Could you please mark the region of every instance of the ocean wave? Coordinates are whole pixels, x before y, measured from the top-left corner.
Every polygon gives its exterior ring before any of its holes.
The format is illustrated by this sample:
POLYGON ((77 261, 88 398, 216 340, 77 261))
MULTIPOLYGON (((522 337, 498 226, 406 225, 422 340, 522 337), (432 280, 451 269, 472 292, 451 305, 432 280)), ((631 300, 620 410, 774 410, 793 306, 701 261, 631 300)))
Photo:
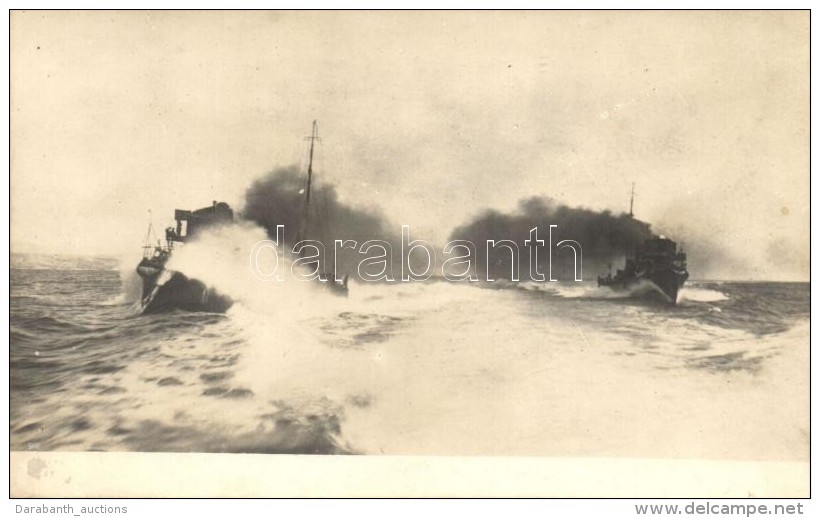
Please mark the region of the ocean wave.
MULTIPOLYGON (((349 298, 338 298, 303 282, 244 282, 240 264, 216 260, 196 266, 241 297, 226 314, 176 312, 141 316, 129 306, 128 269, 91 274, 78 271, 12 271, 10 360, 12 449, 77 450, 212 451, 275 453, 612 454, 641 455, 643 426, 652 425, 658 437, 673 437, 676 430, 701 412, 760 420, 779 411, 769 400, 749 411, 716 399, 727 386, 757 403, 770 386, 792 398, 792 384, 777 385, 777 376, 793 376, 808 348, 808 285, 693 283, 678 306, 641 304, 592 283, 556 283, 487 286, 441 282, 395 283, 352 283, 349 298), (648 424, 639 417, 649 411, 659 419, 648 424)), ((697 443, 708 454, 725 451, 717 422, 697 443)), ((790 436, 776 434, 764 441, 766 451, 777 451, 790 436)))

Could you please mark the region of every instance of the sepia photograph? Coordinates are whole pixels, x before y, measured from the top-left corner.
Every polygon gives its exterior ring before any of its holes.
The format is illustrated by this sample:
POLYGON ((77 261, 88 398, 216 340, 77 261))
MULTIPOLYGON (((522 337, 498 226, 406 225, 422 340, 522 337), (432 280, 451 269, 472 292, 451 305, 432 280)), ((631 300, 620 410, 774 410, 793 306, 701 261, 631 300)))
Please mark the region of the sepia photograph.
MULTIPOLYGON (((698 466, 715 477, 715 494, 726 497, 808 497, 810 447, 810 11, 225 11, 11 10, 10 15, 10 157, 9 434, 12 497, 273 496, 263 490, 211 482, 190 493, 169 485, 163 495, 140 471, 175 473, 191 462, 193 475, 209 480, 208 465, 283 466, 291 462, 338 474, 341 489, 353 484, 337 459, 399 483, 407 473, 379 462, 488 462, 475 474, 489 480, 524 461, 582 468, 585 462, 645 461, 698 466), (759 482, 727 486, 726 464, 759 482), (129 491, 115 495, 112 479, 129 491)), ((505 496, 664 497, 660 490, 612 485, 620 475, 613 473, 576 491, 530 479, 532 487, 497 490, 505 496)), ((407 478, 403 492, 366 485, 311 496, 500 496, 462 480, 457 489, 427 490, 407 478)), ((683 494, 710 497, 707 485, 683 494)))

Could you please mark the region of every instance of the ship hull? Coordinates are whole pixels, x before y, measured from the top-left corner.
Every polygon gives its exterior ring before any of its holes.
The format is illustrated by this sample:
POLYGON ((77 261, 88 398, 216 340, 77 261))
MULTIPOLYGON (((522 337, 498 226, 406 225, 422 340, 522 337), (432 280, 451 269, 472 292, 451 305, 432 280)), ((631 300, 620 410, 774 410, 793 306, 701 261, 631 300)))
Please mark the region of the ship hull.
POLYGON ((674 270, 664 270, 664 271, 653 273, 648 276, 649 280, 659 289, 660 293, 664 295, 668 302, 674 305, 677 304, 679 290, 680 290, 689 274, 679 273, 674 270))
POLYGON ((162 269, 155 272, 151 271, 145 271, 146 275, 138 268, 143 284, 141 303, 142 313, 146 314, 167 312, 177 309, 189 311, 214 312, 221 313, 227 311, 233 303, 230 299, 196 279, 190 278, 177 271, 162 269))
POLYGON ((680 272, 670 269, 657 271, 623 280, 609 282, 599 281, 599 286, 607 287, 619 293, 625 293, 634 298, 643 298, 667 303, 673 305, 677 305, 678 294, 689 275, 685 272, 680 272))

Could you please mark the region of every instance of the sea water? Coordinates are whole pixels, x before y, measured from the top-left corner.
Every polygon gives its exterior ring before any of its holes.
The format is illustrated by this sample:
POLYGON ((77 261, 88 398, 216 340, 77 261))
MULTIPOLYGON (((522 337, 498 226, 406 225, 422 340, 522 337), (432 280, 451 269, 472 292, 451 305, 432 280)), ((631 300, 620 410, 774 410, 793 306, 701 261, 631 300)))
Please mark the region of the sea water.
POLYGON ((226 314, 176 312, 141 316, 135 303, 139 286, 131 264, 104 259, 12 255, 10 313, 10 441, 12 450, 230 452, 332 454, 518 455, 729 459, 734 460, 809 460, 809 283, 687 282, 675 307, 625 299, 592 283, 522 283, 514 285, 426 282, 386 284, 351 282, 349 298, 337 297, 308 283, 262 282, 249 276, 245 242, 229 248, 222 244, 173 257, 174 267, 208 281, 237 301, 226 314))

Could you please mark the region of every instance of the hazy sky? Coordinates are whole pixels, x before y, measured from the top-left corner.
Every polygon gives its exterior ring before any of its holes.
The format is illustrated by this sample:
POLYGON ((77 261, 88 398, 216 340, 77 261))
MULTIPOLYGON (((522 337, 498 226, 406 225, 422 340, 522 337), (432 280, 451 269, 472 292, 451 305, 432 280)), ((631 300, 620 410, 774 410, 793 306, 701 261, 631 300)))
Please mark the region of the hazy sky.
POLYGON ((805 12, 671 12, 312 12, 187 13, 181 12, 12 12, 11 18, 11 250, 140 256, 150 208, 160 229, 172 222, 174 208, 198 208, 220 199, 240 208, 246 186, 269 170, 303 161, 311 120, 318 119, 323 144, 317 149, 317 173, 352 204, 378 207, 397 225, 408 224, 422 237, 439 241, 486 206, 508 211, 524 196, 546 195, 572 206, 626 211, 631 181, 636 182, 635 214, 688 247, 693 278, 809 278, 809 13, 805 12))

